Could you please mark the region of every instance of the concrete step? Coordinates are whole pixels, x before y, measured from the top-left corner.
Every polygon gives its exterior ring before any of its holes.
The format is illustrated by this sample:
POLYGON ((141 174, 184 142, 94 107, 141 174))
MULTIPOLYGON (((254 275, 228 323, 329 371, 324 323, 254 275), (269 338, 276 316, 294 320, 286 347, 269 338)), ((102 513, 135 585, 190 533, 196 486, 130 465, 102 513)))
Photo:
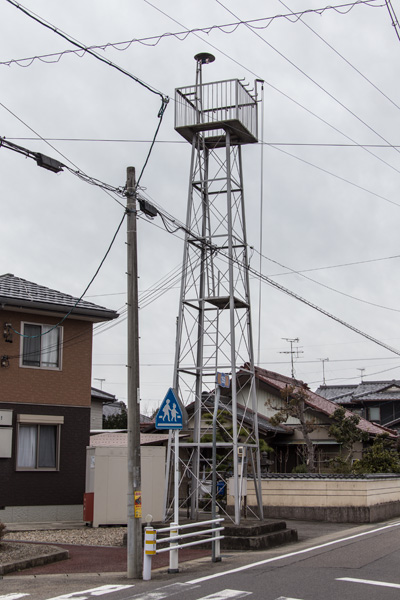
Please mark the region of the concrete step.
MULTIPOLYGON (((221 533, 224 537, 220 542, 222 550, 262 550, 298 541, 298 535, 296 530, 287 528, 286 522, 277 520, 265 521, 252 520, 243 522, 239 525, 225 522, 224 529, 221 533)), ((201 527, 197 526, 196 530, 201 532, 201 527)), ((188 533, 190 529, 184 531, 188 533)), ((204 546, 200 545, 198 547, 204 546)))
POLYGON ((298 541, 298 535, 296 530, 287 528, 285 522, 277 523, 263 523, 258 526, 251 527, 244 527, 240 526, 236 529, 230 526, 226 527, 223 533, 225 537, 221 541, 221 549, 226 550, 262 550, 298 541))

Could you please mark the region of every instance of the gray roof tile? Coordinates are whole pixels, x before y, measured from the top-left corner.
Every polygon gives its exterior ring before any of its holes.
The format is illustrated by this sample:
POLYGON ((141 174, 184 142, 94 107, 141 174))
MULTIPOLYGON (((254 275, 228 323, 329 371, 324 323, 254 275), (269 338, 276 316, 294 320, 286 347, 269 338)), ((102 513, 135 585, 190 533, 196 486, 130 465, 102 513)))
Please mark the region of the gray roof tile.
POLYGON ((115 319, 119 315, 114 311, 87 301, 76 298, 72 296, 20 278, 9 273, 0 276, 0 303, 10 307, 13 306, 35 308, 44 310, 63 311, 67 312, 72 309, 75 315, 85 315, 99 318, 103 320, 115 319))

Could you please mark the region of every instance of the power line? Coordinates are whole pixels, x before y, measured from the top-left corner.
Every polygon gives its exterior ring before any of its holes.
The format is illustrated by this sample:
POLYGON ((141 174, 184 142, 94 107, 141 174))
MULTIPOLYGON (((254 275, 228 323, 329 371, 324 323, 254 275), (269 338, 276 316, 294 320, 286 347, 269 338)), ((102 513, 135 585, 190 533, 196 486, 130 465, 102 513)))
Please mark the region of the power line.
MULTIPOLYGON (((201 36, 194 32, 194 35, 225 57, 250 73, 257 79, 262 79, 266 85, 289 100, 326 125, 358 146, 355 140, 333 125, 275 86, 246 66, 213 44, 208 39, 204 40, 201 36)), ((156 10, 172 21, 183 27, 185 26, 166 12, 153 4, 148 0, 143 0, 156 10)), ((369 151, 367 146, 359 146, 367 152, 400 174, 400 171, 370 151, 369 151)), ((383 138, 382 138, 388 145, 391 148, 399 151, 397 147, 392 145, 383 138)), ((329 174, 330 172, 319 167, 316 167, 329 174)), ((380 197, 388 202, 392 202, 382 196, 380 197)), ((338 178, 347 181, 339 176, 333 175, 338 178)), ((379 196, 379 195, 372 192, 375 196, 379 196)), ((358 187, 357 184, 351 184, 358 187)), ((303 162, 308 163, 304 159, 303 162)), ((381 8, 383 5, 379 5, 381 8)), ((303 160, 299 158, 298 160, 303 160)))
POLYGON ((157 116, 159 121, 154 134, 153 139, 137 182, 136 183, 137 187, 139 182, 148 163, 157 136, 160 129, 164 114, 169 101, 169 97, 118 65, 86 47, 82 44, 53 25, 27 9, 13 0, 5 0, 10 4, 21 11, 30 18, 46 28, 49 29, 70 43, 79 48, 103 63, 116 70, 134 81, 152 93, 158 95, 161 99, 161 104, 157 116))
POLYGON ((292 270, 291 268, 289 272, 272 274, 269 276, 273 277, 291 274, 299 274, 307 272, 311 272, 316 271, 332 269, 350 266, 354 266, 363 264, 367 264, 375 262, 383 261, 400 258, 400 255, 393 255, 393 256, 357 261, 347 263, 343 263, 334 265, 329 265, 321 267, 309 268, 310 269, 292 270))
MULTIPOLYGON (((395 102, 388 96, 377 86, 356 67, 347 59, 335 48, 323 37, 316 31, 307 23, 302 19, 299 21, 306 27, 315 35, 326 45, 338 56, 349 66, 356 72, 379 93, 389 101, 395 107, 400 110, 400 106, 395 102)), ((278 0, 287 10, 291 10, 282 0, 278 0)), ((386 5, 388 1, 386 0, 386 5)))
POLYGON ((127 71, 121 67, 98 54, 88 47, 84 45, 61 30, 13 0, 5 0, 10 4, 21 11, 27 16, 46 28, 49 29, 76 47, 100 61, 117 70, 145 88, 146 89, 154 94, 158 95, 162 101, 162 106, 160 111, 164 112, 166 104, 169 102, 169 98, 149 84, 127 71))
POLYGON ((400 309, 385 306, 378 304, 359 298, 353 296, 337 289, 317 281, 307 276, 302 272, 294 270, 273 259, 269 258, 268 256, 262 255, 256 250, 254 251, 267 260, 271 262, 289 270, 293 274, 299 275, 309 281, 327 289, 334 292, 349 298, 372 306, 383 309, 396 312, 400 312, 400 309))
POLYGON ((9 66, 13 64, 26 68, 30 66, 34 61, 38 60, 45 63, 52 63, 59 62, 63 55, 74 54, 82 58, 86 52, 97 50, 107 50, 109 47, 119 51, 126 51, 133 43, 139 43, 148 46, 156 46, 163 38, 173 37, 179 41, 184 41, 190 35, 194 33, 204 33, 209 34, 215 30, 219 31, 226 34, 233 34, 240 26, 244 25, 255 30, 265 29, 269 27, 274 20, 283 18, 294 24, 307 14, 313 13, 321 15, 326 11, 332 10, 340 14, 346 14, 356 6, 362 4, 375 8, 383 6, 382 4, 376 4, 377 0, 357 0, 355 2, 296 12, 291 11, 289 14, 281 14, 262 18, 219 25, 214 25, 202 28, 195 28, 174 33, 166 32, 160 35, 141 38, 136 38, 126 41, 81 47, 77 50, 68 49, 61 52, 44 54, 20 59, 13 59, 6 61, 0 61, 0 65, 9 66), (53 58, 56 60, 48 60, 53 58))
POLYGON ((304 163, 317 169, 324 173, 328 174, 339 180, 344 182, 356 188, 368 193, 389 203, 398 207, 400 207, 400 204, 366 188, 328 170, 313 163, 307 160, 293 154, 279 147, 271 146, 276 150, 299 161, 304 163))
MULTIPOLYGON (((35 137, 21 137, 7 136, 7 140, 20 141, 36 141, 40 139, 44 141, 55 141, 81 143, 81 142, 94 143, 151 143, 153 140, 141 139, 117 138, 65 138, 35 137)), ((332 148, 336 147, 351 148, 400 148, 400 144, 373 144, 353 143, 349 144, 341 143, 323 143, 301 142, 268 142, 259 140, 259 144, 267 146, 279 146, 314 147, 323 147, 332 148)), ((187 144, 186 140, 174 140, 156 140, 155 144, 187 144)))
MULTIPOLYGON (((114 234, 105 254, 102 259, 99 265, 91 279, 87 285, 84 291, 81 295, 76 301, 73 307, 64 315, 60 321, 45 332, 35 336, 26 335, 12 328, 14 332, 21 337, 30 339, 33 338, 42 337, 46 335, 61 325, 73 312, 96 278, 102 267, 112 247, 119 232, 126 215, 125 212, 114 234)), ((50 347, 46 349, 50 351, 50 347)), ((35 354, 34 350, 31 354, 35 354)))
MULTIPOLYGON (((400 351, 394 348, 336 316, 282 285, 248 265, 246 266, 249 273, 265 282, 265 283, 317 311, 345 327, 350 330, 397 355, 400 356, 400 351)), ((179 229, 190 235, 201 243, 206 245, 212 250, 217 252, 228 261, 232 260, 235 264, 240 264, 239 259, 229 257, 223 249, 219 249, 212 245, 204 241, 204 239, 189 229, 184 224, 161 209, 159 209, 159 215, 163 214, 164 219, 172 221, 175 228, 174 232, 179 229)))
POLYGON ((391 0, 385 0, 385 3, 391 18, 392 24, 395 30, 395 32, 400 42, 400 25, 395 12, 392 5, 391 0))
MULTIPOLYGON (((76 171, 71 170, 70 172, 73 172, 81 178, 89 177, 82 171, 72 161, 46 140, 41 136, 32 128, 24 121, 0 101, 0 105, 6 110, 15 118, 36 135, 40 139, 53 149, 55 152, 61 156, 75 167, 76 171)), ((125 209, 124 205, 110 193, 110 188, 103 187, 104 192, 108 195, 125 209)), ((3 147, 7 143, 11 150, 11 143, 6 140, 6 138, 1 138, 3 147)), ((38 154, 24 148, 22 153, 30 153, 31 155, 38 154)), ((66 168, 70 171, 70 168, 60 162, 61 166, 66 168)), ((91 178, 93 182, 95 178, 91 178)), ((26 154, 27 156, 30 154, 26 154)))
MULTIPOLYGON (((292 269, 289 267, 283 266, 288 270, 284 272, 269 274, 270 277, 275 277, 294 274, 300 274, 308 272, 322 271, 327 270, 351 266, 354 266, 395 259, 400 259, 400 254, 392 256, 356 261, 345 263, 341 263, 333 265, 326 265, 321 267, 317 267, 305 269, 292 269)), ((86 296, 87 298, 104 297, 120 295, 125 295, 127 292, 113 292, 115 293, 99 294, 86 296)), ((269 257, 263 255, 263 258, 280 265, 280 263, 269 257)), ((254 252, 258 252, 255 248, 250 247, 254 252)))
MULTIPOLYGON (((54 172, 59 172, 65 169, 85 182, 98 187, 108 192, 112 192, 120 195, 124 195, 123 188, 117 188, 88 175, 78 169, 73 169, 67 165, 56 160, 39 153, 15 144, 0 136, 0 146, 26 156, 27 157, 36 160, 38 165, 54 172)), ((125 208, 123 204, 114 198, 121 206, 125 208)))
MULTIPOLYGON (((349 108, 341 101, 309 75, 295 63, 279 50, 275 47, 261 35, 257 31, 252 31, 258 38, 305 77, 322 91, 326 94, 342 108, 355 118, 362 124, 386 143, 389 144, 391 143, 387 140, 353 111, 349 108)), ((369 153, 392 169, 400 174, 400 170, 387 162, 366 148, 365 150, 369 153)), ((215 0, 218 4, 235 17, 238 18, 236 14, 228 8, 219 0, 215 0)), ((394 150, 400 153, 398 149, 393 147, 394 150)))

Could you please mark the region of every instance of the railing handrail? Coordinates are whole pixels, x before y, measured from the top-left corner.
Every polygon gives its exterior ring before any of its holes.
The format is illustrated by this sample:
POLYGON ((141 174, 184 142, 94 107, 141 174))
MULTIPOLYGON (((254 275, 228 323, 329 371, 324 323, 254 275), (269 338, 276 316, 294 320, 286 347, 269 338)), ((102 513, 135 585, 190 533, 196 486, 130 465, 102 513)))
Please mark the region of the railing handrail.
POLYGON ((151 526, 145 528, 143 571, 143 579, 147 580, 151 579, 151 557, 153 555, 165 552, 170 552, 170 567, 169 572, 178 572, 178 551, 179 549, 210 542, 213 544, 213 554, 212 561, 221 560, 220 555, 220 540, 225 537, 218 534, 225 528, 215 526, 225 520, 222 516, 217 518, 193 523, 186 523, 182 525, 175 523, 171 523, 169 527, 155 529, 151 526), (207 534, 212 534, 212 536, 182 544, 176 543, 181 540, 207 534), (204 525, 213 525, 213 527, 205 529, 203 528, 183 534, 177 533, 182 530, 204 525), (157 533, 169 532, 173 534, 168 537, 157 539, 157 533), (157 544, 168 543, 171 545, 165 548, 157 548, 157 544))
POLYGON ((209 533, 211 533, 224 530, 224 527, 218 527, 216 528, 215 528, 204 530, 194 532, 186 534, 183 534, 166 538, 156 539, 157 543, 160 543, 173 542, 181 539, 193 537, 200 534, 203 535, 209 533))
POLYGON ((206 525, 219 522, 224 521, 224 517, 219 517, 219 518, 203 521, 192 523, 186 523, 181 525, 177 524, 172 525, 169 527, 154 530, 158 533, 162 533, 168 531, 169 531, 173 528, 174 530, 179 529, 191 528, 196 526, 199 525, 206 525))

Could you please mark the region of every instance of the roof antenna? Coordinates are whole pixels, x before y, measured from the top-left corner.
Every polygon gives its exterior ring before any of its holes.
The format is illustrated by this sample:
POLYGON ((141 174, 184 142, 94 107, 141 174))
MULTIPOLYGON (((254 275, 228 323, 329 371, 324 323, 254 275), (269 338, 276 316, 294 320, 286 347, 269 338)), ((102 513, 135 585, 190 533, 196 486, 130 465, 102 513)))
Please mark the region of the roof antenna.
POLYGON ((325 362, 330 360, 328 359, 330 358, 321 358, 319 359, 322 363, 323 379, 323 383, 324 387, 326 385, 325 372, 325 362))

